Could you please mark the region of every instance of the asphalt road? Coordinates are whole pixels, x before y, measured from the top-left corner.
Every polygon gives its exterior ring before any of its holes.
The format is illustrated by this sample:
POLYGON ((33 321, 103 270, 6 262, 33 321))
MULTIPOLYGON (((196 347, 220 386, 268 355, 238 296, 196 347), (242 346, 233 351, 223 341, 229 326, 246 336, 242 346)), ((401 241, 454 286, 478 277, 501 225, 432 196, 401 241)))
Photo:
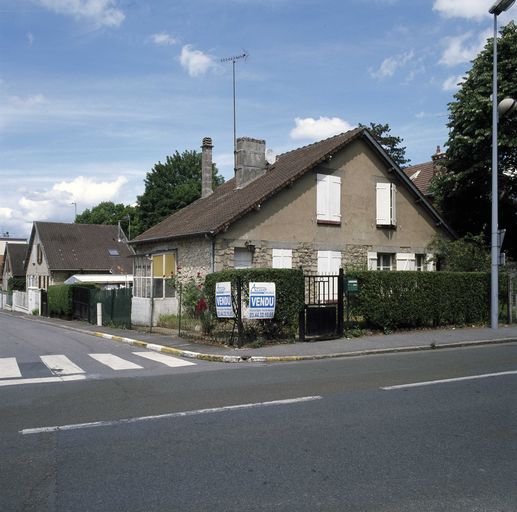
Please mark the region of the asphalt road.
MULTIPOLYGON (((517 507, 517 344, 274 365, 261 364, 227 365, 208 363, 176 368, 155 366, 138 370, 106 370, 99 376, 78 381, 0 386, 0 511, 228 511, 256 510, 317 511, 515 511, 517 507), (498 373, 490 377, 391 389, 390 386, 498 373)), ((0 358, 33 360, 42 346, 49 352, 62 354, 61 335, 72 350, 88 355, 103 342, 103 353, 123 347, 122 359, 135 358, 130 348, 99 339, 41 327, 28 342, 27 323, 18 318, 16 326, 0 317, 0 358)))

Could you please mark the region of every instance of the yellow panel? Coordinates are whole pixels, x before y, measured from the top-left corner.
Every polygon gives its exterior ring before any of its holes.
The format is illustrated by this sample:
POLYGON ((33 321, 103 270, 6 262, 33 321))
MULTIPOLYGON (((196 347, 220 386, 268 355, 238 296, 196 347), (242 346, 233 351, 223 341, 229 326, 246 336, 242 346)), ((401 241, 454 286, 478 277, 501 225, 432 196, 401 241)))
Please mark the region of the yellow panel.
POLYGON ((165 270, 164 275, 167 277, 173 276, 175 272, 175 254, 171 253, 164 255, 165 260, 165 264, 164 266, 165 270))
POLYGON ((154 278, 158 278, 163 277, 163 255, 154 255, 153 258, 153 276, 154 278))

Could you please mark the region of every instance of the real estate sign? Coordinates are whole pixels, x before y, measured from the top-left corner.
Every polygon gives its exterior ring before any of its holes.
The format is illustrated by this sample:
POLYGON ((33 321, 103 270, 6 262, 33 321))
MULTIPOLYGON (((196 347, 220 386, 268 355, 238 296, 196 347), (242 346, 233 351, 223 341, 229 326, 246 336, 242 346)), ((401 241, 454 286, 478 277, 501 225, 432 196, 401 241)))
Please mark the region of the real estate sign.
POLYGON ((216 305, 216 311, 217 317, 222 318, 233 318, 234 314, 232 305, 231 282, 217 282, 216 285, 215 295, 216 305))
POLYGON ((275 283, 255 282, 249 282, 249 300, 248 319, 272 319, 275 313, 276 299, 276 290, 275 283))

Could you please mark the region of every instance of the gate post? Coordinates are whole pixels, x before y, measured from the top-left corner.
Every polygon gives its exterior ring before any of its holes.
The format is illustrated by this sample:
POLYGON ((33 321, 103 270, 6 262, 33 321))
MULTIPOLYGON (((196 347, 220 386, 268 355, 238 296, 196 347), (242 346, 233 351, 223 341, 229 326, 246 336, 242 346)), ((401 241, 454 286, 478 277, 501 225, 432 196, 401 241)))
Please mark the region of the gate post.
POLYGON ((236 280, 237 288, 237 319, 238 341, 238 347, 242 349, 243 341, 243 335, 242 310, 242 302, 241 304, 242 296, 242 280, 239 275, 236 280))
POLYGON ((299 341, 304 343, 305 339, 305 304, 303 308, 299 313, 299 341))
POLYGON ((338 277, 338 301, 337 308, 338 306, 337 317, 337 335, 341 337, 343 336, 344 328, 344 275, 343 268, 340 267, 338 277))

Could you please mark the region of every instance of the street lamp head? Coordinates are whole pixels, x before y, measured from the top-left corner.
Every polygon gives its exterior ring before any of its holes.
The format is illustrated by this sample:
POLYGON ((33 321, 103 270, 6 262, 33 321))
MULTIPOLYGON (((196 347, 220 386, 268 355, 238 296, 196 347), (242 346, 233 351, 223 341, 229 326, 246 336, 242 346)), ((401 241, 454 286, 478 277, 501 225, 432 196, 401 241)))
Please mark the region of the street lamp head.
POLYGON ((517 109, 517 101, 512 98, 505 98, 499 103, 498 108, 498 113, 500 118, 504 117, 506 115, 511 113, 517 109))
POLYGON ((515 0, 497 0, 492 6, 489 11, 490 14, 493 14, 497 16, 503 12, 507 11, 515 2, 515 0))

